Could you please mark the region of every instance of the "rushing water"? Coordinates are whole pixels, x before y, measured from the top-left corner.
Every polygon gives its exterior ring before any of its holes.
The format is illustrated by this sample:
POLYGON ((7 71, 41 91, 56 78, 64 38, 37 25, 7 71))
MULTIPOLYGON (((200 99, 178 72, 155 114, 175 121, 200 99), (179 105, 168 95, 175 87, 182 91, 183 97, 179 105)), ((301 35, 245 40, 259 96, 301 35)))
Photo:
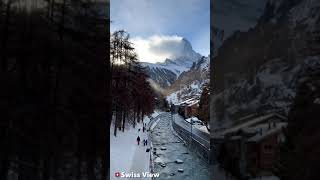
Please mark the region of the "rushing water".
POLYGON ((151 138, 154 148, 156 148, 156 153, 153 158, 154 160, 154 171, 160 174, 159 180, 167 179, 184 180, 205 180, 209 179, 209 166, 207 163, 194 153, 190 151, 187 147, 178 137, 173 134, 171 127, 171 117, 170 113, 163 113, 156 118, 160 118, 160 120, 151 133, 151 138), (182 165, 174 162, 178 159, 183 161, 182 165), (178 172, 178 169, 182 169, 184 172, 178 172))

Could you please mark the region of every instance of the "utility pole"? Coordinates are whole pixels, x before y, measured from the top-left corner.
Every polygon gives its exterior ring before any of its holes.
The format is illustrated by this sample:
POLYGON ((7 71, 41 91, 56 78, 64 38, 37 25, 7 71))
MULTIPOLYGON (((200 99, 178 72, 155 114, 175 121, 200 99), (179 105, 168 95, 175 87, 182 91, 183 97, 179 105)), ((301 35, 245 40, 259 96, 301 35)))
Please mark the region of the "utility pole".
POLYGON ((190 124, 191 122, 191 128, 190 141, 190 150, 192 146, 192 128, 193 120, 191 116, 190 120, 191 118, 190 124))
MULTIPOLYGON (((189 150, 190 148, 190 152, 191 154, 192 142, 192 128, 193 120, 191 116, 190 120, 191 118, 190 123, 191 121, 191 130, 190 143, 190 147, 189 150)), ((193 174, 192 171, 193 167, 192 169, 192 161, 191 164, 191 170, 190 174, 192 175, 193 174)))

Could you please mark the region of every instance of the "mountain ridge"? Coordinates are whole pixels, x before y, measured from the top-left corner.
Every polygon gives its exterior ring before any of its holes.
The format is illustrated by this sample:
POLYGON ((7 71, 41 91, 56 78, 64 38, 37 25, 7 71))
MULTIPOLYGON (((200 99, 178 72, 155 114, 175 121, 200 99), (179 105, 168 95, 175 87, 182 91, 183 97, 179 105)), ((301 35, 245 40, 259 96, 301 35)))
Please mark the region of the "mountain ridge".
POLYGON ((190 43, 187 39, 183 38, 181 40, 182 42, 182 46, 177 48, 175 54, 172 55, 164 60, 164 62, 151 63, 147 62, 141 62, 142 66, 144 66, 146 70, 146 72, 154 82, 158 83, 162 88, 166 88, 173 84, 183 72, 187 71, 192 67, 193 63, 198 61, 202 56, 198 53, 194 51, 190 43))

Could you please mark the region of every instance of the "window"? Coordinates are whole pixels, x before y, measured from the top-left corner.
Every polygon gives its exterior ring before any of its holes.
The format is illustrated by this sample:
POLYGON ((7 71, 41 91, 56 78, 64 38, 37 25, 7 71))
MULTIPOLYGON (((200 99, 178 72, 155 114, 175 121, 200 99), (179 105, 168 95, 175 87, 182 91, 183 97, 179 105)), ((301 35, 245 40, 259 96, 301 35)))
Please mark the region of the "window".
POLYGON ((264 145, 264 151, 267 152, 271 152, 273 150, 273 146, 269 144, 265 144, 267 145, 264 145))

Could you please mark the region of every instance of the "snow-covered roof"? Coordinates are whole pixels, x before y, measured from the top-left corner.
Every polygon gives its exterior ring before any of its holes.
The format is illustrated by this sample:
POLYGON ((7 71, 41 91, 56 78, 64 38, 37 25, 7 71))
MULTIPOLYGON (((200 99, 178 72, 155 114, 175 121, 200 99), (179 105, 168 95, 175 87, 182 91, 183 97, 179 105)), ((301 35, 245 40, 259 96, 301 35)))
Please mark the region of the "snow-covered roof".
POLYGON ((199 100, 194 100, 196 101, 191 101, 186 105, 188 106, 192 106, 198 104, 199 104, 199 100))
POLYGON ((261 131, 261 133, 259 132, 254 135, 254 136, 249 138, 248 141, 251 142, 257 142, 273 134, 282 130, 282 128, 287 126, 287 123, 283 122, 278 122, 274 128, 271 122, 270 126, 272 126, 269 129, 269 125, 268 123, 260 125, 255 127, 257 131, 261 131))
POLYGON ((227 129, 223 131, 217 132, 217 133, 213 135, 213 137, 218 138, 224 138, 225 135, 229 133, 239 131, 237 130, 243 129, 244 131, 248 130, 248 131, 250 130, 246 128, 250 128, 250 126, 252 126, 256 124, 262 123, 262 122, 267 120, 273 117, 276 117, 280 119, 285 120, 286 118, 278 114, 274 113, 270 114, 264 116, 261 116, 254 118, 253 119, 243 123, 237 125, 227 129))
POLYGON ((199 100, 196 98, 191 98, 189 99, 188 99, 180 103, 174 104, 177 105, 193 105, 199 103, 199 100))

